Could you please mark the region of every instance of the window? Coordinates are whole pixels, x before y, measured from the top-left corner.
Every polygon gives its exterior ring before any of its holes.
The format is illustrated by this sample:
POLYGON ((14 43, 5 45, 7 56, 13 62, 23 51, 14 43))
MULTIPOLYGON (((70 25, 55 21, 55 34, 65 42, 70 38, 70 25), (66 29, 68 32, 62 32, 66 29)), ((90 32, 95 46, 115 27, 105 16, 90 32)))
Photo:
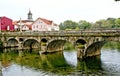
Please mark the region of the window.
POLYGON ((43 22, 39 21, 39 24, 43 22))

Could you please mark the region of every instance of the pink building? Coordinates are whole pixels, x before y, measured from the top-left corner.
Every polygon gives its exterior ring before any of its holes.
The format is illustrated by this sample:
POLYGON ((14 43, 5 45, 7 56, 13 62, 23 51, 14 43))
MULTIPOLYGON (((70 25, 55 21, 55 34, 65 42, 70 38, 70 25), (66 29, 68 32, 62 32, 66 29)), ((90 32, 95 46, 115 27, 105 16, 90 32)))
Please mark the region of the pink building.
POLYGON ((3 31, 14 31, 14 25, 12 23, 12 19, 11 19, 7 17, 3 16, 4 17, 0 17, 0 30, 3 31))
POLYGON ((47 19, 41 18, 37 18, 39 19, 35 19, 37 20, 32 23, 34 24, 31 24, 32 28, 32 31, 59 31, 59 25, 56 24, 52 21, 47 19))

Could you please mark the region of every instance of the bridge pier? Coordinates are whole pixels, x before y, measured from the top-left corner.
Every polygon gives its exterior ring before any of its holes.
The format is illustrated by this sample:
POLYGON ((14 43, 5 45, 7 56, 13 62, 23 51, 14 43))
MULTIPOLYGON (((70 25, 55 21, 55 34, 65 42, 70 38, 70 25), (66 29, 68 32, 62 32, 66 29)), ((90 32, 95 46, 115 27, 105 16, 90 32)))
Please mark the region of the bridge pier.
POLYGON ((18 50, 23 50, 23 43, 21 42, 19 42, 18 46, 18 50))
POLYGON ((79 48, 77 48, 77 58, 80 59, 84 59, 85 57, 85 49, 79 48))
POLYGON ((5 40, 3 43, 3 47, 6 48, 7 46, 7 42, 5 40))
POLYGON ((86 45, 84 44, 78 44, 77 46, 76 44, 77 54, 77 58, 80 59, 84 59, 85 57, 86 45))
POLYGON ((41 46, 41 49, 42 53, 48 52, 47 51, 47 46, 41 46))

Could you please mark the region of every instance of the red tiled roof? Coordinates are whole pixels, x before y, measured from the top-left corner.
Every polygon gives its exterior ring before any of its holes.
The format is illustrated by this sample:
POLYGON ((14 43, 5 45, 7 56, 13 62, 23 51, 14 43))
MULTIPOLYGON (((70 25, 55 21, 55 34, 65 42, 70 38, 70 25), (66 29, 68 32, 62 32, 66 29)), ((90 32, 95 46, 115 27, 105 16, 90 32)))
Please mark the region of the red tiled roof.
POLYGON ((25 24, 31 31, 32 27, 32 26, 27 24, 25 24))
POLYGON ((17 21, 13 21, 12 23, 13 25, 17 25, 17 21))
MULTIPOLYGON (((30 24, 29 24, 26 23, 23 25, 27 26, 31 31, 32 27, 30 24)), ((12 24, 18 26, 18 21, 13 21, 12 24)))
POLYGON ((51 25, 53 21, 48 20, 43 18, 38 18, 40 19, 44 22, 49 25, 51 25))
MULTIPOLYGON (((35 22, 31 20, 21 20, 22 23, 23 21, 23 23, 28 22, 35 22)), ((20 22, 20 20, 18 21, 17 22, 18 24, 20 22)))

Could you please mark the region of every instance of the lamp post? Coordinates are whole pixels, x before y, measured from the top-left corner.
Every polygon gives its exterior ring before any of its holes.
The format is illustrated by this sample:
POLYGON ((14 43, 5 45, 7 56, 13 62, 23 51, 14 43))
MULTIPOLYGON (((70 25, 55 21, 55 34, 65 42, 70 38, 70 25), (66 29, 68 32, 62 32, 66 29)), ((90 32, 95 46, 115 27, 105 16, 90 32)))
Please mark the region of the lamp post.
POLYGON ((22 32, 22 22, 20 17, 20 32, 22 32))

